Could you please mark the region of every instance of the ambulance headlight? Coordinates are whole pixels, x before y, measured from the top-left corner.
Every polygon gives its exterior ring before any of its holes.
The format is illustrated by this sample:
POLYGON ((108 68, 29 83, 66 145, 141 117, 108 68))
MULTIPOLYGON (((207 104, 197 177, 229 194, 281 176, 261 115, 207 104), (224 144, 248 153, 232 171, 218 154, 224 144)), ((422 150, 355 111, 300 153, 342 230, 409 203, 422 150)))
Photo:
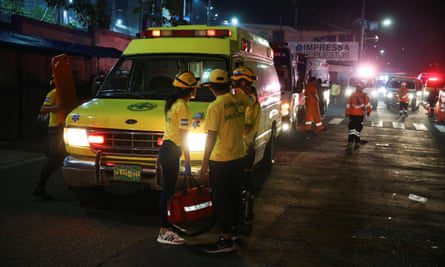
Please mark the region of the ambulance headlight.
POLYGON ((282 128, 283 131, 286 132, 290 130, 290 126, 289 123, 283 123, 282 128))
POLYGON ((387 93, 386 97, 389 98, 393 98, 394 97, 393 93, 389 92, 390 93, 387 93))
POLYGON ((378 97, 378 93, 377 90, 373 90, 371 93, 371 96, 374 98, 378 97))
POLYGON ((205 147, 207 134, 201 133, 189 133, 187 137, 187 144, 190 152, 201 152, 205 150, 205 147))
POLYGON ((381 87, 377 90, 379 90, 379 93, 384 94, 382 95, 386 94, 387 90, 386 91, 386 87, 381 87))
POLYGON ((353 88, 349 87, 348 87, 345 92, 345 96, 347 97, 351 96, 354 90, 353 88))
POLYGON ((89 147, 90 143, 89 142, 87 133, 86 129, 80 128, 65 128, 64 131, 64 138, 65 144, 68 144, 69 146, 84 147, 89 147))
POLYGON ((422 92, 421 91, 417 91, 416 93, 417 94, 415 95, 420 97, 422 94, 422 92))
POLYGON ((411 101, 414 97, 414 94, 410 93, 409 95, 408 93, 408 97, 411 101))
POLYGON ((289 103, 283 103, 281 106, 281 112, 282 116, 285 116, 289 115, 289 111, 290 107, 289 103))

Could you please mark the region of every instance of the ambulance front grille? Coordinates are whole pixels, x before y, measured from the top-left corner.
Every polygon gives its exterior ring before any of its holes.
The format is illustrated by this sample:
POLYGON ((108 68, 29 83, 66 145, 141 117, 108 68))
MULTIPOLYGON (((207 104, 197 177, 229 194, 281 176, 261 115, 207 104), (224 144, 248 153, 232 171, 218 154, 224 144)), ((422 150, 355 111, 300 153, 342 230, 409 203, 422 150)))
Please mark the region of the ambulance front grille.
POLYGON ((89 135, 93 134, 105 137, 104 138, 104 144, 93 144, 92 147, 95 152, 99 151, 110 154, 123 155, 141 155, 154 156, 158 154, 159 149, 163 134, 162 132, 136 131, 117 130, 100 129, 88 130, 89 135))

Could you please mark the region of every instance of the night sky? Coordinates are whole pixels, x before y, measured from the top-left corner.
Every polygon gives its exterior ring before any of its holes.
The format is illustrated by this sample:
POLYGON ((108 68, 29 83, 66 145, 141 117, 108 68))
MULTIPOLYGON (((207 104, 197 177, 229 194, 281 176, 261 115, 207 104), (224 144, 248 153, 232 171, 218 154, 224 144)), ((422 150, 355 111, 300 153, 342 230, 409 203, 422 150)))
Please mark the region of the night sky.
MULTIPOLYGON (((378 43, 367 42, 367 55, 381 65, 388 69, 416 73, 434 68, 445 69, 445 0, 426 0, 422 1, 406 0, 366 0, 366 19, 370 21, 379 21, 387 17, 393 18, 393 25, 388 29, 383 29, 377 32, 367 32, 371 36, 377 34, 381 37, 378 43), (380 49, 385 49, 385 56, 375 59, 380 49), (373 48, 375 43, 378 48, 373 48)), ((280 16, 282 25, 294 25, 294 8, 292 0, 213 0, 216 10, 224 17, 229 18, 236 15, 242 22, 280 25, 280 16)), ((356 19, 360 17, 362 0, 296 0, 299 4, 298 21, 299 26, 325 27, 329 24, 349 29, 357 29, 353 23, 356 19)))

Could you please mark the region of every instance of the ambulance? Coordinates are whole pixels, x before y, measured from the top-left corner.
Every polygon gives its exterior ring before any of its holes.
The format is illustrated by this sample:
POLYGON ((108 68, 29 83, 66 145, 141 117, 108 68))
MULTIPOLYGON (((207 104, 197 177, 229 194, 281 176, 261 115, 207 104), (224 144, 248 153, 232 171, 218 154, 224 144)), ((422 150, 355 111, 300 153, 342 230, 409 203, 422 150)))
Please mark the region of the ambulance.
MULTIPOLYGON (((157 159, 158 150, 163 141, 163 134, 165 118, 164 110, 165 100, 173 90, 172 83, 177 72, 190 71, 204 83, 208 80, 210 72, 217 68, 229 71, 238 66, 247 66, 255 72, 258 78, 254 85, 257 90, 262 113, 259 132, 256 137, 256 152, 255 163, 262 163, 271 169, 275 157, 276 141, 281 131, 281 118, 280 85, 274 65, 273 52, 266 40, 240 28, 216 26, 190 25, 164 28, 150 28, 141 34, 141 38, 131 41, 120 59, 112 69, 94 98, 74 109, 66 118, 64 133, 64 140, 68 155, 65 159, 63 168, 64 176, 69 186, 74 189, 99 187, 104 188, 113 184, 140 184, 151 189, 162 189, 162 176, 157 159)), ((189 104, 192 122, 192 128, 188 137, 188 145, 191 155, 192 173, 198 176, 205 146, 206 134, 203 129, 208 104, 215 99, 212 93, 206 88, 200 88, 189 104)), ((181 172, 185 162, 181 159, 181 172)))

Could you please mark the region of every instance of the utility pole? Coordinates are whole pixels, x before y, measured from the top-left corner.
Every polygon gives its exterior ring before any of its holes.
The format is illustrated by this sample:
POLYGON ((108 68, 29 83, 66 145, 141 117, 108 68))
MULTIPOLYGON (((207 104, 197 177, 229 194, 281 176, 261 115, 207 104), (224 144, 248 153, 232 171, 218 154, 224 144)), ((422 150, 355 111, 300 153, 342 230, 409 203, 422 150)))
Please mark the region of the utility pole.
POLYGON ((367 23, 365 18, 366 0, 362 0, 362 6, 361 19, 361 23, 360 42, 360 48, 359 57, 359 61, 362 59, 364 47, 365 35, 365 28, 367 23))

